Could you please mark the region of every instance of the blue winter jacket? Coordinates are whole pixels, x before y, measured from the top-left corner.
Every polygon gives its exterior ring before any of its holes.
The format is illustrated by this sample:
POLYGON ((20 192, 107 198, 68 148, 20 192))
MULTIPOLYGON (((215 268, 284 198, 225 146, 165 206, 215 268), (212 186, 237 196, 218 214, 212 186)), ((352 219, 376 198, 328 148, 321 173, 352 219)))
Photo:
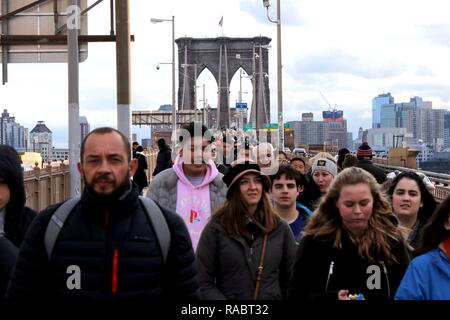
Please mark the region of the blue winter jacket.
POLYGON ((402 280, 395 297, 396 300, 450 300, 450 260, 444 251, 439 248, 437 248, 419 256, 412 260, 402 280))

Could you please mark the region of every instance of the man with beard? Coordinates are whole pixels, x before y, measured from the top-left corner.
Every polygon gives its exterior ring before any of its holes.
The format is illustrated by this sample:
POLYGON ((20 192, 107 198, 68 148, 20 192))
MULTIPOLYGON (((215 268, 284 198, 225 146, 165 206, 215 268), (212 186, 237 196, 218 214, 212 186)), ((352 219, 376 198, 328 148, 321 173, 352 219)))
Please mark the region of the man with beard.
POLYGON ((143 204, 139 198, 138 187, 129 179, 135 172, 137 165, 136 160, 131 158, 131 148, 128 139, 120 132, 111 128, 99 128, 88 134, 82 143, 78 168, 84 182, 85 187, 80 199, 69 214, 60 230, 52 250, 49 255, 45 242, 47 226, 55 220, 54 214, 61 204, 53 205, 44 210, 30 227, 20 251, 15 270, 7 292, 7 298, 18 299, 26 298, 41 299, 52 298, 78 300, 158 300, 166 298, 191 299, 196 298, 198 286, 194 264, 195 259, 190 238, 185 225, 181 218, 173 212, 160 208, 170 232, 170 249, 166 260, 160 247, 154 220, 150 219, 143 204))

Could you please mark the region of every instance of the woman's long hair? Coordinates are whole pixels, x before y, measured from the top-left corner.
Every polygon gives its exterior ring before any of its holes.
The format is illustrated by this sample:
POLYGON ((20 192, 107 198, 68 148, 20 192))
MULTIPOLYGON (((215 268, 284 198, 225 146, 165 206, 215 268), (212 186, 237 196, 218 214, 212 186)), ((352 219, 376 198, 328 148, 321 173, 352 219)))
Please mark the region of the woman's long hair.
POLYGON ((448 196, 438 207, 427 223, 422 230, 419 245, 414 252, 414 256, 418 256, 424 254, 429 251, 435 248, 445 239, 450 236, 450 230, 445 229, 444 225, 449 218, 450 214, 450 196, 448 196))
POLYGON ((369 173, 361 168, 351 167, 344 170, 336 176, 323 198, 314 214, 305 228, 304 235, 310 235, 316 238, 318 237, 330 239, 336 248, 341 249, 343 232, 347 233, 352 241, 358 248, 359 255, 372 263, 376 263, 385 260, 390 264, 398 262, 392 254, 392 248, 393 242, 399 242, 403 241, 402 237, 392 216, 391 207, 385 196, 381 193, 380 188, 374 177, 369 173), (336 204, 339 198, 342 188, 349 185, 355 185, 363 182, 369 186, 373 199, 373 205, 372 214, 369 220, 366 230, 358 237, 353 236, 346 228, 343 224, 341 216, 336 204))
POLYGON ((427 189, 423 181, 416 173, 412 172, 404 171, 397 175, 393 180, 389 187, 387 192, 391 199, 391 203, 393 203, 392 200, 394 191, 398 183, 403 179, 409 179, 415 181, 417 185, 420 192, 421 200, 423 205, 418 209, 417 220, 421 223, 419 224, 425 225, 433 213, 436 207, 436 202, 434 198, 427 189))
POLYGON ((247 216, 252 218, 262 229, 264 233, 269 233, 275 229, 280 219, 274 211, 272 207, 271 202, 267 193, 263 188, 262 195, 254 214, 250 217, 247 203, 243 199, 240 191, 239 184, 242 177, 231 186, 230 195, 225 202, 213 215, 220 218, 224 228, 229 235, 238 237, 240 236, 249 238, 250 236, 249 232, 245 229, 245 217, 247 216))

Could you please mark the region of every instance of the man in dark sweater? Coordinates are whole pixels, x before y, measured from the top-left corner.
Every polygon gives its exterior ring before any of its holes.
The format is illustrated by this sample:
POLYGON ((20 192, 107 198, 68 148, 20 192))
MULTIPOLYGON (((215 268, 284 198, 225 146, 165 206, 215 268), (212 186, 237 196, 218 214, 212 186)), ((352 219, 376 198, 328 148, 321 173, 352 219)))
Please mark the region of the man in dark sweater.
POLYGON ((165 138, 162 138, 158 139, 157 143, 159 150, 157 157, 157 163, 152 175, 155 176, 159 173, 167 169, 172 167, 173 164, 171 156, 171 148, 167 145, 165 140, 163 139, 165 138))
POLYGON ((372 174, 379 184, 385 183, 386 179, 386 174, 383 169, 374 165, 371 160, 373 156, 371 147, 369 146, 367 142, 363 142, 359 148, 358 147, 357 156, 358 162, 355 166, 363 169, 367 171, 372 174))
POLYGON ((120 300, 138 300, 153 301, 167 298, 176 299, 196 299, 198 287, 194 262, 195 258, 188 232, 184 223, 179 216, 170 211, 160 208, 170 233, 170 246, 166 260, 159 245, 159 241, 153 220, 148 217, 146 210, 139 198, 138 188, 130 179, 137 167, 136 159, 131 159, 131 148, 127 137, 117 130, 110 128, 98 128, 88 134, 81 146, 79 169, 85 185, 81 198, 64 221, 52 250, 48 252, 46 227, 55 220, 54 213, 61 204, 51 206, 44 210, 33 222, 20 249, 18 260, 6 297, 13 299, 30 299, 97 300, 115 301, 120 300))

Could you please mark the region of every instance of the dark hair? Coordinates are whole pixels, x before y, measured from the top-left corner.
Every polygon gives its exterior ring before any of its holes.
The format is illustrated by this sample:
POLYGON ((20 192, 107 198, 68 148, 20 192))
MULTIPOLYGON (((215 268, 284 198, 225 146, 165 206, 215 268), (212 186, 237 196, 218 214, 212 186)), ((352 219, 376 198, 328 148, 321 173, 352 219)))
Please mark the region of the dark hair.
POLYGON ((293 164, 291 163, 295 161, 299 161, 303 162, 303 163, 306 168, 306 162, 304 158, 296 156, 295 156, 291 158, 290 163, 293 164))
POLYGON ((348 155, 350 152, 347 148, 343 148, 338 151, 338 157, 337 164, 339 169, 342 169, 343 167, 343 162, 347 153, 348 155))
POLYGON ((278 151, 278 155, 282 154, 283 155, 284 155, 286 159, 289 159, 287 155, 284 151, 280 150, 278 151))
POLYGON ((399 182, 403 179, 409 179, 415 181, 419 189, 422 203, 424 204, 420 207, 418 213, 417 218, 420 224, 425 225, 433 213, 436 207, 436 202, 434 198, 427 189, 422 179, 414 172, 404 171, 395 177, 389 187, 387 192, 391 199, 391 204, 392 202, 393 194, 396 187, 399 182))
POLYGON ((212 137, 207 128, 207 127, 198 122, 191 122, 181 126, 181 132, 178 138, 179 142, 183 144, 189 139, 193 137, 200 137, 204 138, 210 142, 212 141, 212 137), (186 134, 187 132, 188 136, 186 134))
POLYGON ((23 171, 20 157, 15 149, 7 145, 0 145, 0 180, 7 184, 10 192, 10 200, 6 206, 6 211, 8 215, 13 215, 16 219, 14 220, 20 221, 21 217, 26 201, 26 196, 24 184, 23 171))
POLYGON ((343 169, 354 166, 355 165, 358 163, 358 160, 356 156, 350 153, 349 153, 347 154, 346 154, 342 163, 342 169, 343 169))
POLYGON ((282 176, 285 175, 286 179, 293 180, 295 180, 297 188, 299 186, 305 186, 306 182, 305 177, 299 173, 299 172, 289 165, 281 165, 278 170, 276 174, 270 176, 271 181, 273 186, 274 179, 275 180, 281 179, 282 176))
MULTIPOLYGON (((245 227, 245 221, 243 218, 248 214, 248 207, 241 195, 239 185, 239 179, 236 183, 232 185, 228 192, 230 193, 225 202, 214 214, 216 216, 220 219, 222 224, 228 235, 239 237, 242 236, 250 239, 251 236, 245 227)), ((262 227, 263 231, 268 233, 274 230, 279 223, 280 219, 273 209, 268 193, 264 190, 262 194, 256 210, 252 218, 262 227)))
POLYGON ((157 141, 157 143, 158 147, 163 148, 166 144, 166 142, 164 138, 159 138, 157 141))
POLYGON ((445 239, 450 236, 450 231, 445 229, 444 225, 448 219, 450 215, 450 196, 448 196, 437 208, 433 215, 429 219, 427 224, 423 228, 421 234, 419 245, 414 252, 414 256, 418 256, 424 254, 429 251, 435 248, 445 239))
POLYGON ((83 162, 83 157, 85 152, 85 148, 86 142, 90 136, 96 134, 100 135, 112 133, 116 133, 119 134, 124 144, 124 148, 126 153, 127 153, 128 162, 132 161, 131 160, 131 147, 129 139, 121 132, 119 130, 109 127, 102 127, 95 129, 87 134, 83 141, 82 141, 80 149, 80 161, 83 162))

